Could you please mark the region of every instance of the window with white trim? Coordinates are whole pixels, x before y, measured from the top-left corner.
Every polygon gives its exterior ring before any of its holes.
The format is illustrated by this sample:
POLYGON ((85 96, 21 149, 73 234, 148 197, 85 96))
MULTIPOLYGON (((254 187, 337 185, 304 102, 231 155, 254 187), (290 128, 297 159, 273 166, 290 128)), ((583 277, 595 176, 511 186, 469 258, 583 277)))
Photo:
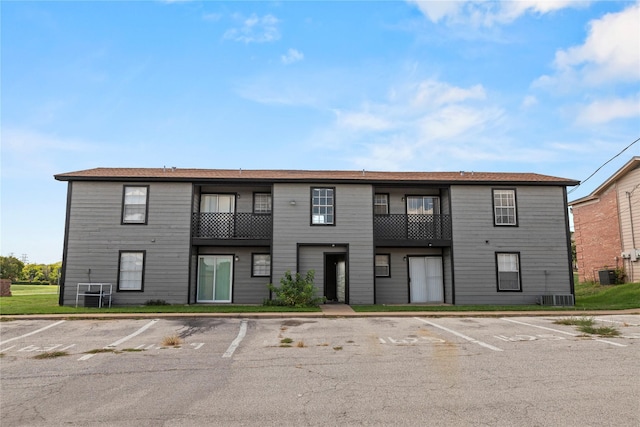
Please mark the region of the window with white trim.
POLYGON ((314 225, 334 225, 335 221, 334 215, 335 201, 334 195, 335 191, 333 188, 312 188, 312 214, 311 223, 314 225))
POLYGON ((374 215, 389 215, 388 194, 378 193, 374 195, 374 215))
POLYGON ((124 186, 123 195, 122 224, 146 224, 147 221, 148 187, 149 186, 124 186))
POLYGON ((375 273, 376 277, 390 277, 390 254, 380 254, 375 256, 375 273))
POLYGON ((118 290, 121 291, 142 291, 143 287, 144 270, 145 262, 145 251, 121 251, 119 261, 118 290))
POLYGON ((513 189, 493 189, 494 223, 497 226, 517 226, 516 203, 516 191, 513 189))
POLYGON ((497 274, 498 286, 498 291, 521 291, 521 282, 519 253, 496 253, 497 274))
POLYGON ((270 214, 272 211, 272 197, 270 193, 254 193, 254 213, 259 214, 270 214))
POLYGON ((266 277, 270 276, 271 259, 270 254, 252 254, 252 277, 266 277))

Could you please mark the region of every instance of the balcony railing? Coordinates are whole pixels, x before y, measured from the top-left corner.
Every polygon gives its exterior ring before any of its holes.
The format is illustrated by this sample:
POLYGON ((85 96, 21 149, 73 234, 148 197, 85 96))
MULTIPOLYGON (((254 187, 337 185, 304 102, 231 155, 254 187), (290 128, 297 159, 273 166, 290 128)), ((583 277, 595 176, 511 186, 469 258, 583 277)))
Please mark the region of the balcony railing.
POLYGON ((192 213, 192 237, 202 239, 218 239, 222 240, 239 239, 249 239, 256 240, 271 239, 272 235, 272 216, 267 214, 262 214, 258 215, 250 213, 192 213))
POLYGON ((374 215, 374 238, 378 241, 433 241, 452 240, 451 215, 416 215, 392 214, 390 215, 374 215))

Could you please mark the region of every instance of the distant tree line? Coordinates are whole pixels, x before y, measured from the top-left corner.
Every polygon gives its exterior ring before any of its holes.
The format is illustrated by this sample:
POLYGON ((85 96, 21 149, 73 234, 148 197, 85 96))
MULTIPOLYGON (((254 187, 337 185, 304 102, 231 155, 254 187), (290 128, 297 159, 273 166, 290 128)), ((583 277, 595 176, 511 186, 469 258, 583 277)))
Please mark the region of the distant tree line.
POLYGON ((44 283, 57 284, 62 263, 58 262, 53 264, 25 264, 20 260, 13 256, 0 256, 0 278, 5 279, 9 279, 13 282, 44 283))

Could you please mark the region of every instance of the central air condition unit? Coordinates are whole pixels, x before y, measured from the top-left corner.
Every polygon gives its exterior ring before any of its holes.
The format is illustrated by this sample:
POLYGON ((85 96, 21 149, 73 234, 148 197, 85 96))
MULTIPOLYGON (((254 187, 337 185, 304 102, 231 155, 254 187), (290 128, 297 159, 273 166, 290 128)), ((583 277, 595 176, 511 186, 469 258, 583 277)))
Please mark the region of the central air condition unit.
POLYGON ((536 301, 538 305, 561 306, 574 306, 574 299, 573 295, 569 294, 556 294, 554 295, 541 295, 537 297, 536 301))

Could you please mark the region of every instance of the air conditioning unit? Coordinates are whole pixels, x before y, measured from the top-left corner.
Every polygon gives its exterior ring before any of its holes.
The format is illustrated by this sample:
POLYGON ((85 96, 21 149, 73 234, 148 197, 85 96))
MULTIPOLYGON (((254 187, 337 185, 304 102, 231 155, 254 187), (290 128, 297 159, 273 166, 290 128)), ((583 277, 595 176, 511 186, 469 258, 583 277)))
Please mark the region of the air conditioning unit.
POLYGON ((573 295, 569 294, 555 294, 553 295, 541 295, 537 297, 536 301, 538 305, 559 306, 574 306, 574 299, 573 295))

